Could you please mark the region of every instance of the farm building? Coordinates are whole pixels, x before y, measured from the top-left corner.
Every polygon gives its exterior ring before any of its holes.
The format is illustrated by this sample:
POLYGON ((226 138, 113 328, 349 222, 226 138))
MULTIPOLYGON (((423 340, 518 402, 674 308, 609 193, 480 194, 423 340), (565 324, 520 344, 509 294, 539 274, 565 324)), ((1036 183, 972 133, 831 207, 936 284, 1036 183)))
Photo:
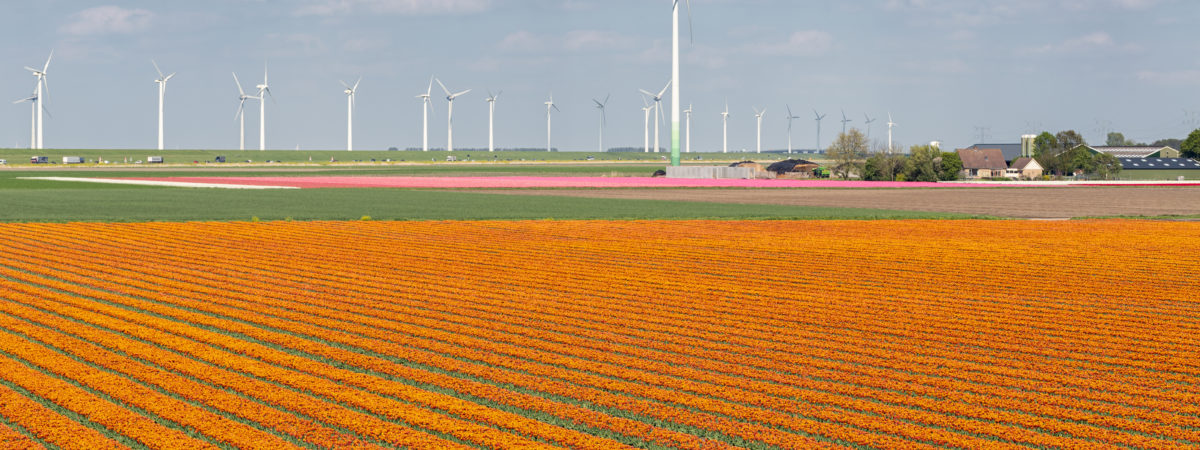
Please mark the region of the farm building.
POLYGON ((1185 180, 1200 180, 1200 162, 1185 158, 1118 158, 1122 166, 1121 178, 1129 180, 1178 180, 1181 176, 1185 180))
POLYGON ((1169 147, 1164 146, 1160 147, 1156 146, 1094 146, 1082 145, 1075 148, 1082 147, 1093 153, 1106 153, 1118 158, 1180 158, 1181 154, 1179 150, 1169 147))
POLYGON ((1005 177, 1008 170, 1008 165, 1002 150, 995 148, 985 148, 983 149, 959 149, 957 152, 963 163, 963 177, 967 179, 974 179, 1000 177, 1005 177))
POLYGON ((1042 177, 1044 169, 1034 158, 1027 157, 1022 157, 1012 162, 1005 175, 1010 178, 1028 180, 1037 179, 1042 177))
POLYGON ((1005 161, 1012 161, 1024 156, 1022 152, 1022 143, 1013 143, 1011 144, 976 144, 966 148, 969 150, 982 150, 995 149, 1001 152, 1005 161))

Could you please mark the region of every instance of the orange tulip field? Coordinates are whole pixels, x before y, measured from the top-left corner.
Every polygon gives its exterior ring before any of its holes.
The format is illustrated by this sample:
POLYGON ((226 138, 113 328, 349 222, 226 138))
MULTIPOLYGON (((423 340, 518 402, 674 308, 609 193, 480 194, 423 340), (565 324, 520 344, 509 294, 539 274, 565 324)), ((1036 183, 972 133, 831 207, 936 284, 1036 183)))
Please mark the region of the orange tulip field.
POLYGON ((1200 448, 1200 225, 1182 222, 1100 220, 1059 222, 940 220, 932 221, 622 221, 119 223, 0 224, 0 448, 542 448, 1126 448, 1200 448))

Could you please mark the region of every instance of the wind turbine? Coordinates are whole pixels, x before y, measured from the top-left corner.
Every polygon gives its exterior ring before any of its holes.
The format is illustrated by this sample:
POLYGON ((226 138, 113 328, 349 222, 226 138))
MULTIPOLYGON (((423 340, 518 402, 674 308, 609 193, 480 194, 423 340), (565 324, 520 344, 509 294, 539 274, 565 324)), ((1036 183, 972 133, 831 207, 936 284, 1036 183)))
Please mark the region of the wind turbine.
POLYGON ((654 108, 649 105, 644 96, 642 97, 644 105, 642 109, 645 118, 644 121, 645 125, 644 138, 644 152, 649 154, 650 148, 649 150, 650 142, 649 138, 650 132, 650 116, 651 112, 654 108))
POLYGON ((49 65, 52 59, 53 52, 52 50, 42 70, 40 70, 26 66, 25 68, 31 72, 36 79, 36 83, 35 92, 33 97, 36 104, 37 117, 36 132, 36 149, 40 149, 44 148, 44 140, 43 127, 45 107, 44 104, 45 98, 48 94, 48 84, 46 80, 49 65))
POLYGON ((424 152, 429 152, 428 137, 428 132, 429 112, 433 107, 431 98, 432 86, 435 79, 431 76, 427 90, 425 94, 417 95, 416 98, 422 99, 423 105, 423 144, 422 148, 424 152))
POLYGON ((761 142, 762 128, 763 118, 765 114, 766 110, 764 109, 760 111, 756 106, 754 109, 757 122, 757 146, 756 153, 761 153, 762 147, 761 142))
POLYGON ((814 108, 815 119, 817 123, 817 151, 819 152, 821 149, 820 141, 821 121, 827 116, 819 114, 814 108))
POLYGON ((891 112, 890 114, 890 110, 888 114, 889 120, 887 124, 888 126, 888 150, 889 154, 893 152, 892 138, 893 134, 892 133, 893 128, 899 125, 893 122, 891 112))
POLYGON ((728 103, 726 101, 725 110, 721 113, 723 120, 723 153, 728 153, 728 128, 727 123, 730 115, 728 107, 728 103))
POLYGON ((470 92, 471 89, 452 94, 440 80, 441 79, 436 79, 437 82, 446 94, 446 98, 448 102, 448 122, 447 126, 448 130, 447 151, 452 152, 453 150, 453 104, 455 99, 470 92))
MULTIPOLYGON (((639 89, 641 93, 652 98, 655 104, 655 124, 654 139, 655 143, 654 152, 657 153, 660 151, 659 136, 660 138, 659 124, 660 118, 664 115, 661 111, 661 101, 667 90, 673 84, 670 80, 657 95, 647 91, 639 89)), ((675 126, 673 139, 678 139, 678 122, 677 117, 673 125, 675 126)), ((673 151, 678 152, 677 142, 673 141, 673 145, 676 145, 673 151)))
POLYGON ((260 97, 251 96, 246 94, 241 85, 236 73, 232 73, 238 88, 240 105, 234 119, 240 120, 240 150, 245 150, 245 121, 244 117, 245 113, 244 107, 246 100, 261 100, 260 97))
POLYGON ((561 111, 555 104, 553 98, 553 94, 551 93, 548 101, 545 102, 546 108, 547 132, 547 151, 550 152, 552 151, 551 140, 551 121, 552 113, 551 109, 561 111))
POLYGON ((852 122, 852 120, 847 118, 843 109, 842 112, 843 118, 841 122, 843 125, 843 130, 842 134, 844 135, 845 134, 847 130, 846 128, 846 124, 852 122))
POLYGON ((493 95, 489 90, 489 95, 486 99, 486 101, 489 105, 489 133, 488 144, 489 152, 494 152, 494 108, 496 100, 502 93, 501 91, 493 95))
POLYGON ((37 143, 37 125, 38 121, 37 106, 38 106, 36 92, 29 97, 14 101, 13 104, 18 104, 26 102, 31 103, 31 127, 30 148, 35 150, 37 143))
MULTIPOLYGON (((672 132, 671 155, 671 166, 680 166, 680 135, 679 131, 680 113, 680 61, 679 38, 679 0, 673 0, 672 13, 672 79, 669 86, 673 86, 672 91, 672 132)), ((689 34, 693 40, 690 0, 688 0, 689 28, 689 34)))
POLYGON ((155 81, 158 86, 159 95, 158 110, 158 150, 164 150, 164 101, 167 81, 174 77, 175 73, 164 76, 156 62, 151 60, 159 76, 155 81))
POLYGON ((691 116, 693 111, 693 108, 691 104, 689 104, 687 109, 683 111, 685 115, 685 123, 686 145, 685 152, 690 153, 691 136, 690 131, 691 116))
POLYGON ((345 88, 344 92, 347 96, 348 102, 347 141, 347 151, 353 151, 353 114, 357 89, 361 81, 361 76, 352 87, 343 81, 340 82, 345 88))
POLYGON ((871 135, 871 126, 874 121, 876 121, 876 119, 872 118, 868 115, 864 113, 865 120, 864 124, 865 123, 867 127, 867 137, 869 141, 869 139, 871 135))
POLYGON ((799 119, 800 117, 793 114, 792 110, 790 109, 790 105, 787 105, 787 109, 788 115, 787 119, 788 121, 788 154, 792 154, 792 137, 793 119, 799 119))
POLYGON ((601 118, 600 126, 599 143, 598 151, 603 152, 605 151, 603 143, 604 132, 606 125, 606 107, 612 94, 608 94, 603 102, 601 102, 596 99, 593 100, 600 112, 601 118))
POLYGON ((264 81, 255 87, 258 89, 258 99, 260 103, 260 151, 265 150, 265 99, 269 94, 273 100, 273 95, 269 89, 268 74, 266 66, 264 66, 264 81))

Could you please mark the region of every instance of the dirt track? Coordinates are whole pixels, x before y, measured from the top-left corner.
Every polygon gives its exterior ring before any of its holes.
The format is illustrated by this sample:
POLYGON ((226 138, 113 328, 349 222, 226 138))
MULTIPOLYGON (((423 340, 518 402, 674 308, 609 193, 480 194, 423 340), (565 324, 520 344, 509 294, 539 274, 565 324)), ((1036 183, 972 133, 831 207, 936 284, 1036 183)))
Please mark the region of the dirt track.
POLYGON ((1200 215, 1200 187, 1073 187, 1069 188, 1032 188, 896 189, 576 189, 471 191, 519 195, 551 195, 600 198, 645 199, 807 206, 816 206, 950 212, 1019 218, 1066 218, 1100 216, 1133 216, 1200 215))

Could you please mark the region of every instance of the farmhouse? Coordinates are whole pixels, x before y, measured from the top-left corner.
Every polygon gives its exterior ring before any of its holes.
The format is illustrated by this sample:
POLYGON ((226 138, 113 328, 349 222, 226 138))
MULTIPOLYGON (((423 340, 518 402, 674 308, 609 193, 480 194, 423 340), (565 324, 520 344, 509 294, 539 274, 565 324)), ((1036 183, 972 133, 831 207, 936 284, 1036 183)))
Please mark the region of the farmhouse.
POLYGON ((1141 146, 1096 146, 1080 145, 1075 148, 1083 148, 1093 153, 1106 153, 1118 158, 1180 158, 1181 152, 1171 147, 1141 146))
POLYGON ((1118 158, 1122 166, 1121 178, 1132 180, 1177 180, 1181 177, 1185 180, 1200 180, 1200 162, 1184 158, 1118 158))
POLYGON ((1005 156, 1001 149, 991 148, 984 149, 959 149, 957 152, 963 164, 963 176, 967 179, 973 179, 999 177, 1005 177, 1008 170, 1008 165, 1006 161, 1005 156))
POLYGON ((1013 143, 1011 144, 976 144, 966 148, 970 150, 984 150, 995 149, 1001 152, 1005 161, 1011 161, 1026 155, 1023 155, 1023 147, 1021 143, 1013 143))
POLYGON ((1010 178, 1028 180, 1037 179, 1042 177, 1044 169, 1034 158, 1027 157, 1022 157, 1012 162, 1005 175, 1010 178))

